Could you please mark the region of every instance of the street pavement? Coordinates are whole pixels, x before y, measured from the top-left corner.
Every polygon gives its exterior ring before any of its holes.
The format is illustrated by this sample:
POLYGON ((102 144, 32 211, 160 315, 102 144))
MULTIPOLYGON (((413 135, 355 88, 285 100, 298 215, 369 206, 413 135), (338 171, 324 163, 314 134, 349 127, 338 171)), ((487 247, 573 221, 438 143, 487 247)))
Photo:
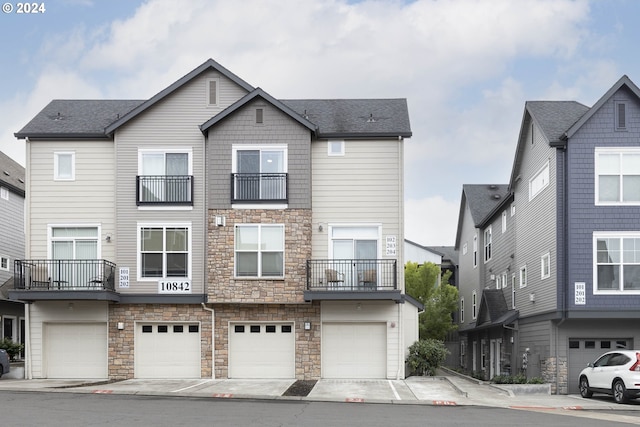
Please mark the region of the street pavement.
POLYGON ((451 406, 481 406, 543 411, 640 411, 640 404, 634 401, 626 405, 617 405, 610 396, 600 396, 585 400, 578 395, 552 395, 546 390, 529 391, 524 387, 499 386, 462 376, 450 371, 439 371, 436 377, 412 377, 402 380, 320 379, 307 396, 282 396, 296 380, 190 379, 143 380, 137 379, 110 382, 102 380, 21 379, 19 369, 0 378, 0 390, 11 391, 51 392, 191 397, 229 399, 265 399, 323 401, 357 403, 413 404, 451 406))

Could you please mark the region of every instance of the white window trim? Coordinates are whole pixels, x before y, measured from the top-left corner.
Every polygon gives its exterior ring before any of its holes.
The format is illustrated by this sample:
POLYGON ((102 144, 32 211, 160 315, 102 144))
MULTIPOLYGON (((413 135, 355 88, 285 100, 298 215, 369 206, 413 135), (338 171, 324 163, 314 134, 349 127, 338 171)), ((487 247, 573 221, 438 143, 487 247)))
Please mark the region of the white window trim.
POLYGON ((516 211, 516 207, 515 202, 511 204, 511 217, 515 216, 516 211))
MULTIPOLYGON (((382 223, 330 223, 327 225, 328 229, 327 237, 328 251, 328 259, 334 259, 333 250, 333 246, 332 242, 333 238, 333 228, 369 228, 371 229, 376 228, 377 252, 377 258, 382 259, 382 223)), ((363 239, 362 235, 357 233, 344 237, 348 239, 363 239)))
POLYGON ((327 155, 330 156, 344 156, 345 154, 345 141, 343 140, 328 140, 327 143, 327 155), (340 143, 340 151, 338 152, 334 152, 331 150, 332 146, 332 143, 340 143))
POLYGON ((468 245, 466 241, 463 245, 463 255, 466 255, 468 252, 468 245))
POLYGON ((505 233, 507 230, 507 212, 505 209, 502 213, 502 219, 501 217, 502 223, 501 222, 502 233, 505 233))
MULTIPOLYGON (((254 280, 258 279, 269 280, 282 280, 286 275, 286 225, 283 223, 240 223, 234 225, 234 240, 233 247, 234 269, 234 278, 240 280, 254 280), (235 239, 237 227, 238 228, 243 226, 250 227, 248 226, 258 227, 259 231, 259 234, 261 234, 263 226, 269 227, 282 226, 282 244, 283 264, 282 266, 283 276, 263 276, 261 270, 261 263, 260 256, 258 256, 258 271, 256 276, 238 276, 237 273, 236 253, 235 239)), ((262 251, 262 249, 257 249, 259 255, 262 251)), ((261 238, 259 243, 262 243, 261 238)))
POLYGON ((512 309, 515 309, 516 307, 516 274, 514 273, 512 273, 512 281, 511 279, 512 288, 511 297, 512 309))
POLYGON ((189 255, 187 261, 188 275, 187 279, 191 280, 193 272, 192 265, 194 253, 192 244, 193 238, 192 226, 191 222, 178 222, 174 223, 156 222, 137 223, 136 232, 136 258, 137 256, 136 265, 136 271, 137 281, 144 282, 157 282, 166 278, 164 277, 142 277, 141 274, 142 267, 141 262, 141 241, 140 236, 142 228, 188 228, 188 235, 187 250, 189 255))
POLYGON ((551 275, 551 261, 550 254, 548 251, 547 253, 541 256, 541 279, 545 279, 550 277, 551 275), (545 261, 547 268, 548 272, 545 272, 545 261))
POLYGON ((485 229, 483 235, 484 239, 483 244, 483 259, 485 264, 492 259, 492 225, 485 229))
POLYGON ((477 291, 475 290, 473 290, 472 295, 472 320, 475 320, 477 317, 477 291))
POLYGON ((237 173, 237 152, 240 151, 252 150, 267 151, 283 151, 283 173, 288 173, 288 146, 280 144, 276 145, 262 144, 238 144, 232 146, 232 173, 237 173))
POLYGON ((53 176, 54 181, 75 181, 76 166, 75 157, 75 152, 71 151, 58 151, 54 153, 54 178, 53 176), (71 177, 59 177, 59 155, 71 155, 71 177))
POLYGON ((548 160, 532 177, 529 181, 529 201, 533 200, 537 196, 543 192, 549 185, 550 181, 550 164, 548 160), (535 181, 540 177, 546 175, 546 182, 544 179, 542 185, 534 194, 532 186, 535 181))
MULTIPOLYGON (((101 224, 97 223, 54 223, 52 224, 47 224, 47 259, 53 259, 52 246, 52 242, 59 239, 53 239, 53 229, 58 228, 97 228, 97 259, 102 259, 102 254, 101 250, 102 246, 102 228, 101 224)), ((85 238, 88 240, 92 240, 91 238, 85 238)), ((63 240, 67 238, 62 238, 59 240, 63 240)), ((73 238, 76 239, 83 239, 81 238, 73 238)))
POLYGON ((144 148, 138 149, 138 175, 142 175, 143 161, 143 154, 165 154, 182 153, 188 155, 188 171, 189 175, 193 175, 193 151, 191 147, 186 147, 184 148, 173 148, 169 149, 165 148, 144 148))
POLYGON ((460 300, 460 323, 464 323, 465 322, 464 315, 464 297, 461 297, 460 300))
POLYGON ((11 266, 10 263, 10 258, 6 256, 0 256, 0 270, 6 271, 10 271, 11 266), (2 260, 6 260, 6 268, 3 268, 2 265, 2 260))
POLYGON ((593 270, 592 291, 594 295, 640 295, 640 290, 623 290, 619 289, 615 290, 598 290, 597 261, 597 238, 616 238, 620 239, 627 238, 640 238, 640 231, 635 232, 593 232, 593 256, 592 260, 593 266, 593 270))
POLYGON ((519 273, 519 287, 524 289, 527 285, 528 277, 526 264, 520 268, 519 273), (525 280, 523 282, 523 271, 524 273, 525 280))
POLYGON ((4 187, 0 187, 0 198, 5 200, 9 200, 9 191, 8 189, 4 187))
MULTIPOLYGON (((594 153, 594 183, 595 181, 594 190, 594 202, 596 206, 640 206, 640 201, 627 202, 621 201, 621 195, 619 194, 620 201, 609 201, 601 202, 599 199, 599 154, 616 154, 620 155, 629 154, 640 154, 640 148, 627 147, 607 148, 596 147, 594 153)), ((620 185, 620 192, 624 191, 622 185, 620 185)), ((623 176, 621 172, 619 176, 623 176)))
POLYGON ((503 289, 508 287, 508 276, 506 271, 502 273, 502 287, 503 289))

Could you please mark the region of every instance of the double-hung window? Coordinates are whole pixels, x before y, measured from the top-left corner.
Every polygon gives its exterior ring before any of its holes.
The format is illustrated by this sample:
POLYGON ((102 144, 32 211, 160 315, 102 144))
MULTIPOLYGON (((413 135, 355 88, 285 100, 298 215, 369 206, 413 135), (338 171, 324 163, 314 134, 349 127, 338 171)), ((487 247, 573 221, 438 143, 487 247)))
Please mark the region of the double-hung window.
POLYGON ((640 205, 640 149, 636 148, 623 148, 613 149, 596 148, 595 153, 595 176, 596 181, 595 202, 600 205, 640 205))
POLYGON ((139 155, 139 172, 137 187, 137 205, 159 205, 166 204, 193 205, 193 178, 191 174, 191 152, 187 150, 166 151, 156 150, 140 150, 139 155))
POLYGON ((490 260, 492 256, 492 228, 490 225, 484 232, 484 262, 486 262, 490 260))
POLYGON ((472 319, 474 319, 475 320, 477 316, 477 292, 475 289, 472 294, 472 319))
POLYGON ((232 174, 232 199, 233 203, 249 202, 253 203, 260 202, 287 202, 287 147, 283 145, 263 146, 239 145, 233 147, 232 174))
POLYGON ((476 233, 473 238, 473 266, 474 268, 477 267, 478 263, 478 237, 476 233))
POLYGON ((284 225, 278 224, 238 224, 235 228, 235 277, 259 277, 280 278, 284 277, 284 225))
POLYGON ((596 232, 593 237, 594 243, 594 293, 617 293, 621 292, 640 293, 640 232, 618 233, 596 232))
POLYGON ((176 225, 139 225, 139 275, 141 279, 156 279, 172 277, 185 278, 190 278, 191 262, 191 225, 178 224, 176 225))

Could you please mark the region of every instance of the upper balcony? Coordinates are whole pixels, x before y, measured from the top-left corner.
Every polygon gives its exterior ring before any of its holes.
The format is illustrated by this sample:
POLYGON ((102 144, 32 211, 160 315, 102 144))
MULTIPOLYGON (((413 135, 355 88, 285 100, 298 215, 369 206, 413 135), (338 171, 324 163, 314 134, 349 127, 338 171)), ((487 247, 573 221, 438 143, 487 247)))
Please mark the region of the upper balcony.
POLYGON ((116 264, 106 260, 14 260, 14 288, 9 292, 12 298, 25 301, 44 300, 92 300, 119 301, 119 297, 115 290, 116 264))
POLYGON ((155 205, 193 206, 193 176, 189 175, 161 175, 153 176, 145 175, 136 177, 136 202, 138 206, 155 205))
POLYGON ((233 173, 231 176, 231 203, 288 203, 288 173, 233 173))
POLYGON ((332 260, 307 260, 307 281, 304 295, 305 301, 320 300, 359 300, 363 299, 376 300, 388 300, 401 301, 402 297, 397 282, 397 261, 393 259, 334 259, 332 260))

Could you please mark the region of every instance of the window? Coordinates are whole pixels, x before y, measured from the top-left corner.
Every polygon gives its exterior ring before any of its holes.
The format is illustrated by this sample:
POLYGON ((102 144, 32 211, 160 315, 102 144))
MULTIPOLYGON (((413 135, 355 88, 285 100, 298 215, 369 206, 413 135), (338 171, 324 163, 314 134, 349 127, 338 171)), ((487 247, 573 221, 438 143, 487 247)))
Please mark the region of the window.
POLYGON ((292 332, 292 328, 291 325, 282 325, 281 328, 281 332, 284 333, 290 333, 292 332))
POLYGON ((284 277, 284 225, 248 224, 236 225, 235 232, 235 277, 284 277))
POLYGON ((492 254, 491 248, 492 244, 492 228, 490 225, 484 232, 484 262, 490 261, 492 254))
POLYGON ((329 140, 328 143, 328 155, 331 156, 344 156, 345 154, 345 144, 344 140, 329 140))
POLYGON ((548 162, 529 180, 529 200, 533 199, 549 185, 549 164, 548 162))
POLYGON ((9 200, 9 193, 8 189, 4 187, 0 187, 0 198, 5 200, 9 200))
POLYGON ((208 79, 207 82, 207 104, 210 106, 218 106, 218 87, 219 83, 218 79, 208 79))
POLYGON ((626 103, 618 101, 614 103, 615 113, 615 131, 624 131, 627 129, 626 124, 626 103))
POLYGON ((9 270, 9 259, 8 257, 0 256, 0 270, 10 271, 9 270))
POLYGON ((466 255, 468 251, 468 246, 466 241, 463 245, 463 255, 466 255))
POLYGON ((545 279, 550 277, 550 255, 551 254, 547 253, 541 256, 541 279, 545 279))
POLYGON ((624 149, 596 149, 595 153, 596 195, 596 204, 611 205, 619 204, 640 205, 640 149, 632 148, 626 148, 624 149))
POLYGON ((235 325, 234 328, 234 332, 237 333, 244 333, 245 331, 245 326, 243 325, 235 325))
POLYGON ((619 234, 596 232, 594 236, 594 282, 595 286, 594 293, 615 293, 624 292, 640 294, 640 232, 619 234))
POLYGON ((54 155, 54 180, 63 181, 70 181, 75 180, 75 153, 71 152, 55 152, 54 155))
MULTIPOLYGON (((496 289, 500 289, 501 287, 501 277, 500 275, 496 275, 495 278, 496 285, 496 289)), ((492 276, 493 278, 493 275, 492 276)))
POLYGON ((478 263, 477 255, 478 249, 478 243, 477 234, 475 234, 473 240, 473 266, 474 268, 477 267, 478 263))
POLYGON ((139 226, 139 278, 144 279, 175 277, 190 278, 190 258, 191 236, 190 226, 182 225, 168 226, 139 226))
POLYGON ((475 289, 472 294, 472 319, 476 319, 477 315, 477 292, 475 289))
POLYGON ((512 286, 511 297, 511 301, 512 309, 515 309, 516 307, 516 275, 514 272, 512 275, 511 286, 512 286))
POLYGON ((460 323, 464 323, 465 319, 464 318, 464 298, 463 296, 460 300, 460 323))
POLYGON ((502 288, 506 288, 508 286, 507 283, 507 274, 505 271, 502 275, 502 288))
POLYGON ((505 233, 507 229, 507 212, 505 209, 502 214, 502 233, 505 233))
POLYGON ((527 286, 527 271, 526 266, 522 266, 520 270, 520 279, 519 284, 520 288, 523 288, 527 286))
POLYGON ((198 333, 199 331, 199 325, 195 324, 197 325, 189 325, 188 328, 188 332, 191 333, 198 333))
POLYGON ((142 332, 145 333, 152 333, 153 329, 152 325, 143 325, 142 328, 142 332))
POLYGON ((266 325, 265 328, 265 332, 268 333, 276 333, 276 325, 266 325))
POLYGON ((168 325, 158 325, 157 329, 158 333, 168 333, 168 325))
POLYGON ((513 217, 515 215, 516 211, 516 207, 515 203, 512 203, 511 206, 511 216, 513 217))
POLYGON ((251 325, 250 328, 250 333, 260 333, 261 329, 261 326, 259 325, 251 325))
POLYGON ((174 325, 173 328, 173 332, 176 333, 183 333, 184 331, 184 326, 182 325, 174 325))
POLYGON ((233 154, 232 167, 233 177, 232 202, 287 201, 287 146, 262 146, 244 145, 233 147, 233 154))
POLYGON ((137 204, 192 204, 193 200, 191 169, 191 152, 187 150, 172 151, 143 150, 139 151, 139 172, 137 190, 137 204))

